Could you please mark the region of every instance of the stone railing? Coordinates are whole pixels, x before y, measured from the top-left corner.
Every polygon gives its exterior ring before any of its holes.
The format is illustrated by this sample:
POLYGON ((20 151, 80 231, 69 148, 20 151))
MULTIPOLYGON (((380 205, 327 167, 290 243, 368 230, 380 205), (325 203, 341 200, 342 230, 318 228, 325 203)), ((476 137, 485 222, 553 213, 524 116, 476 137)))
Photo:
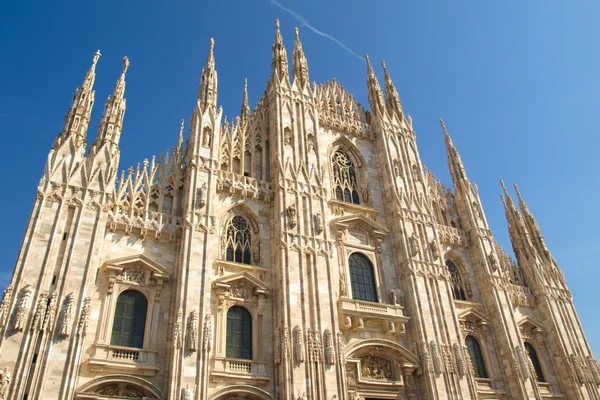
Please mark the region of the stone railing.
POLYGON ((492 385, 492 381, 491 379, 481 378, 477 378, 475 379, 476 383, 478 392, 479 391, 488 391, 493 390, 492 385))
POLYGON ((212 359, 213 365, 212 371, 210 372, 211 380, 214 382, 236 382, 243 381, 252 384, 263 384, 269 381, 272 378, 266 374, 266 363, 263 361, 231 358, 216 356, 212 359))
POLYGON ((530 289, 526 287, 518 285, 510 284, 509 283, 508 288, 511 300, 511 302, 514 306, 533 307, 534 303, 534 297, 530 289))
POLYGON ((272 195, 271 183, 245 176, 236 174, 222 170, 217 170, 217 192, 227 191, 231 194, 237 194, 243 197, 263 200, 266 202, 270 202, 272 195))
POLYGON ((344 297, 340 297, 338 304, 339 313, 341 320, 341 329, 346 330, 353 329, 362 330, 362 329, 389 333, 402 334, 406 332, 406 324, 410 318, 404 315, 402 306, 356 300, 344 297), (368 319, 369 324, 365 323, 368 319))
POLYGON ((451 227, 446 225, 436 224, 436 227, 440 235, 440 239, 442 243, 453 246, 464 247, 464 248, 468 247, 468 238, 465 232, 456 228, 451 227))
POLYGON ((94 351, 93 355, 88 359, 87 364, 93 372, 118 373, 127 370, 139 375, 150 376, 154 376, 160 368, 156 359, 157 351, 153 350, 110 345, 96 343, 93 347, 94 351))

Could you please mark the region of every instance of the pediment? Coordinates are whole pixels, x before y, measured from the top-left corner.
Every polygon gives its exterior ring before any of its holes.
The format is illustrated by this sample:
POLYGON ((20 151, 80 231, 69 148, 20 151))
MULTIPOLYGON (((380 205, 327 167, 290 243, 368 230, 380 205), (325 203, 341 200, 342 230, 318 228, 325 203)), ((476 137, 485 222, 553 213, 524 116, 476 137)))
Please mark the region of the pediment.
POLYGON ((330 225, 339 229, 350 229, 354 227, 357 227, 368 232, 378 238, 382 238, 386 236, 388 232, 389 232, 387 228, 373 220, 363 215, 359 214, 354 214, 350 215, 344 216, 330 220, 330 225))
POLYGON ((244 271, 219 278, 213 281, 213 286, 224 291, 239 287, 245 287, 251 289, 256 295, 260 294, 267 295, 271 290, 270 286, 261 280, 249 273, 244 271))
POLYGON ((527 329, 537 333, 541 332, 543 330, 542 327, 541 323, 540 323, 531 317, 530 316, 526 316, 519 320, 518 325, 521 329, 527 329))
POLYGON ((470 308, 458 315, 459 321, 472 321, 477 323, 478 325, 483 326, 488 325, 488 321, 486 316, 475 308, 470 308))
POLYGON ((111 274, 120 275, 129 270, 134 271, 145 271, 153 278, 159 280, 166 281, 170 279, 170 275, 165 267, 159 263, 142 254, 130 256, 106 261, 104 266, 111 274))

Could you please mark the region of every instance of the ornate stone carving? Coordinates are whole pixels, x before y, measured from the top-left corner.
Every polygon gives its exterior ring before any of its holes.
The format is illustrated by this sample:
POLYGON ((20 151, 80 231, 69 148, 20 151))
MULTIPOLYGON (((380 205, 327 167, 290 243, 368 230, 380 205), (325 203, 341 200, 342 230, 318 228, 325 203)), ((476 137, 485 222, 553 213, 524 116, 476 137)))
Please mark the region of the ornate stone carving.
POLYGON ((50 297, 47 307, 42 326, 41 330, 46 330, 52 332, 54 325, 57 307, 57 293, 55 290, 50 297))
POLYGON ((190 314, 189 318, 188 329, 188 341, 187 346, 189 351, 193 352, 197 351, 198 341, 199 340, 198 335, 199 334, 198 329, 198 312, 194 309, 190 314))
POLYGON ((6 324, 7 318, 9 314, 9 310, 10 304, 12 300, 12 295, 13 287, 11 283, 4 291, 2 299, 0 303, 0 327, 4 327, 6 324))
POLYGON ((284 326, 283 330, 282 339, 282 352, 284 360, 289 360, 291 356, 291 351, 290 347, 291 347, 289 334, 289 330, 287 326, 284 326))
POLYGON ((342 333, 338 331, 337 336, 338 356, 339 356, 340 364, 342 366, 346 364, 346 361, 344 349, 345 344, 344 343, 344 337, 342 333))
POLYGON ((422 342, 420 348, 422 365, 424 366, 427 371, 432 371, 433 367, 433 365, 429 349, 427 342, 422 342))
POLYGON ((74 316, 74 308, 75 294, 72 292, 65 298, 63 306, 63 312, 59 332, 59 336, 63 338, 68 338, 71 332, 74 316))
POLYGON ((212 317, 209 313, 205 317, 203 332, 203 348, 206 352, 210 352, 212 348, 212 317))
POLYGON ((600 385, 600 366, 599 366, 597 361, 592 356, 588 356, 587 359, 588 366, 593 379, 596 385, 600 385))
POLYGON ((84 338, 87 334, 91 309, 91 297, 87 296, 84 300, 82 309, 77 328, 77 335, 84 338))
POLYGON ((174 347, 178 349, 181 348, 182 344, 182 338, 183 334, 182 330, 183 326, 183 313, 181 307, 177 313, 177 317, 174 328, 174 332, 173 339, 174 347))
POLYGON ((451 346, 446 344, 441 345, 444 360, 445 368, 446 372, 451 373, 455 373, 456 369, 455 366, 455 362, 451 346))
POLYGON ((367 379, 382 380, 393 380, 393 369, 391 360, 386 359, 381 357, 373 356, 367 356, 360 359, 361 372, 361 376, 367 379))
POLYGON ((301 326, 297 325, 294 329, 294 345, 295 359, 297 363, 303 363, 305 360, 305 352, 304 345, 303 330, 301 326))
POLYGON ((530 375, 530 371, 529 367, 528 362, 521 346, 516 346, 515 349, 515 356, 517 360, 521 375, 525 380, 529 379, 530 375))
POLYGON ((438 375, 442 373, 443 371, 443 363, 441 353, 439 348, 437 342, 433 341, 430 342, 430 346, 431 356, 435 373, 438 375))
POLYGON ((320 211, 316 213, 315 218, 315 230, 317 234, 321 234, 323 232, 324 228, 324 223, 322 214, 320 211))
POLYGON ((390 292, 390 304, 395 305, 399 305, 398 300, 399 294, 400 296, 400 291, 398 288, 394 287, 390 292))
POLYGON ((454 357, 459 375, 463 376, 467 374, 467 369, 463 355, 463 352, 462 348, 458 343, 454 343, 453 347, 454 357))
POLYGON ((123 280, 126 281, 141 284, 147 284, 148 272, 140 268, 128 268, 123 270, 122 277, 123 280))
POLYGON ((297 211, 295 203, 292 203, 291 205, 287 207, 286 211, 288 224, 290 228, 294 228, 296 226, 297 222, 297 211))
POLYGON ((578 356, 573 353, 572 353, 569 358, 570 364, 571 362, 572 367, 576 374, 577 378, 579 381, 579 383, 583 384, 586 382, 585 365, 580 360, 578 356))
POLYGON ((356 386, 356 375, 355 371, 354 366, 347 366, 346 369, 346 383, 348 388, 352 388, 356 386))
POLYGON ((7 396, 11 378, 9 367, 5 367, 4 371, 0 371, 0 399, 7 399, 7 396))
POLYGON ((331 331, 332 330, 326 329, 324 333, 325 343, 325 360, 328 365, 334 365, 335 363, 335 349, 333 335, 331 331))
POLYGON ((314 362, 323 362, 323 348, 322 344, 321 335, 319 331, 315 329, 309 330, 308 337, 308 341, 309 361, 314 362))
POLYGON ((31 331, 38 329, 43 329, 42 325, 45 317, 46 311, 48 304, 48 291, 43 291, 39 296, 36 308, 31 326, 31 331))

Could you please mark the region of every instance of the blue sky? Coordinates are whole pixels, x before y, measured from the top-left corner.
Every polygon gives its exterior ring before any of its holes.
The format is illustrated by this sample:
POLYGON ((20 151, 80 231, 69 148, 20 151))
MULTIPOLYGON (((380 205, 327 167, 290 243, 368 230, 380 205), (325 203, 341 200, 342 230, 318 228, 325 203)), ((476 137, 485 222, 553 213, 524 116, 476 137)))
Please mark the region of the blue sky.
MULTIPOLYGON (((597 317, 597 274, 600 257, 600 216, 597 210, 600 141, 596 121, 600 104, 600 57, 598 51, 600 3, 573 1, 432 1, 280 0, 281 4, 301 14, 313 27, 338 39, 358 55, 369 53, 381 81, 379 61, 385 58, 406 110, 412 116, 422 160, 447 185, 449 178, 439 118, 443 118, 461 154, 471 180, 477 182, 487 218, 498 241, 510 250, 505 218, 500 200, 500 176, 508 183, 516 181, 543 231, 549 248, 564 271, 588 338, 600 358, 600 321, 597 317)), ((333 41, 310 30, 268 0, 192 2, 125 2, 108 0, 101 2, 56 2, 38 1, 4 2, 0 9, 0 123, 4 145, 0 166, 12 185, 5 185, 0 207, 5 210, 0 238, 0 278, 2 287, 12 272, 47 154, 61 125, 71 99, 98 48, 103 52, 97 67, 96 102, 88 142, 93 140, 106 97, 111 93, 125 55, 130 57, 126 95, 128 105, 121 142, 122 169, 175 145, 180 119, 190 120, 210 36, 215 38, 216 67, 219 74, 219 101, 230 118, 239 114, 244 78, 248 77, 251 107, 259 100, 269 76, 275 18, 280 17, 284 42, 291 57, 294 26, 299 26, 312 81, 322 82, 335 77, 366 106, 365 64, 333 41)))

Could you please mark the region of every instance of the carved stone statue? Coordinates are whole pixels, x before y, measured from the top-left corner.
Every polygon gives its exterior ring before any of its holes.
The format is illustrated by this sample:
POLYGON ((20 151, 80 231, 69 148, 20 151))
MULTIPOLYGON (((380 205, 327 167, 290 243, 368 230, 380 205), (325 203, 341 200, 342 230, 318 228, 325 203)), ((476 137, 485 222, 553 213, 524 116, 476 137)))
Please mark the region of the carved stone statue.
POLYGON ((315 216, 315 229, 318 235, 322 233, 324 229, 324 225, 322 213, 319 210, 315 216))
POLYGON ((340 297, 347 297, 347 284, 346 277, 345 273, 341 273, 340 276, 339 280, 340 290, 340 297))
POLYGON ((196 310, 193 310, 190 314, 189 320, 188 331, 188 350, 194 353, 197 349, 198 341, 198 314, 196 310))
POLYGON ((57 291, 54 291, 50 297, 42 326, 42 330, 47 330, 51 333, 53 329, 57 306, 57 291))
POLYGON ((197 189, 197 209, 199 209, 203 208, 206 204, 206 197, 207 185, 205 181, 201 187, 197 189))
POLYGON ((252 253, 254 262, 259 262, 260 260, 260 242, 258 241, 256 241, 252 248, 252 253))
POLYGON ((414 257, 418 254, 419 250, 419 239, 416 233, 414 231, 413 234, 409 237, 410 255, 414 257))
POLYGON ((2 300, 0 304, 0 327, 4 327, 6 323, 7 317, 9 314, 9 309, 12 298, 13 287, 11 283, 5 290, 3 294, 2 300))
POLYGON ((488 257, 491 267, 492 271, 495 272, 498 268, 498 261, 493 251, 489 253, 488 257))
POLYGON ((191 389, 189 385, 190 384, 186 384, 186 387, 183 391, 182 399, 185 400, 193 400, 194 396, 194 390, 191 389))
POLYGON ((433 241, 430 242, 430 246, 432 251, 434 261, 435 260, 436 260, 440 257, 440 253, 439 248, 436 243, 434 239, 433 241))
POLYGON ((9 369, 9 367, 7 367, 2 371, 0 371, 0 399, 7 399, 7 394, 9 386, 11 379, 11 375, 9 369))
POLYGON ((443 371, 443 363, 440 350, 438 345, 437 342, 436 342, 432 340, 430 343, 431 355, 433 365, 435 373, 438 375, 442 373, 443 371))
POLYGON ((395 286, 390 292, 390 302, 392 305, 396 305, 400 304, 398 302, 399 288, 398 290, 395 286))
POLYGON ((287 326, 285 326, 283 330, 282 341, 282 345, 283 349, 282 351, 284 359, 285 360, 291 359, 290 358, 290 345, 289 330, 287 326))
POLYGON ((48 301, 48 291, 43 291, 40 295, 38 301, 33 320, 33 322, 31 325, 31 330, 40 329, 41 331, 43 322, 46 312, 48 301))
POLYGON ((305 354, 304 345, 303 330, 301 326, 297 325, 294 329, 294 342, 295 358, 297 363, 303 363, 305 360, 305 354))
POLYGON ((296 218, 297 220, 297 211, 295 203, 292 203, 291 205, 287 207, 286 211, 288 220, 288 223, 291 228, 295 227, 297 223, 296 218))

